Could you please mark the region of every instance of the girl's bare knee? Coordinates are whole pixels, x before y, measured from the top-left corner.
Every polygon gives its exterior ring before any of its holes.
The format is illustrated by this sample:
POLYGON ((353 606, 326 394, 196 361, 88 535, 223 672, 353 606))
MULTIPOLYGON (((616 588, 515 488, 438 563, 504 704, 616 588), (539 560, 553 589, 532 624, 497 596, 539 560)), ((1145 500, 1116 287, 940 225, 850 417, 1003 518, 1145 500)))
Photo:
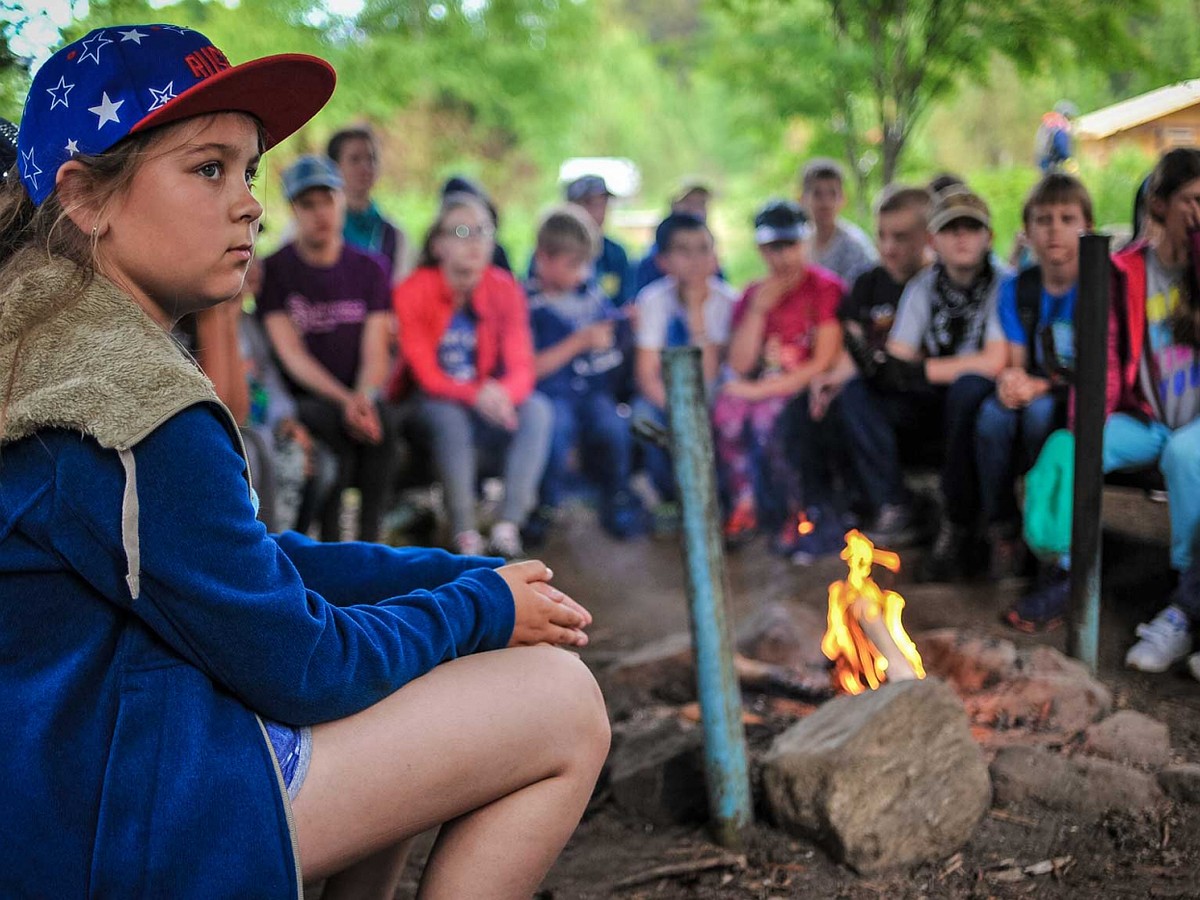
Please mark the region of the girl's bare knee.
POLYGON ((600 765, 607 755, 610 739, 610 726, 602 692, 592 672, 575 654, 551 647, 529 648, 538 655, 537 675, 544 685, 552 685, 555 692, 556 716, 562 716, 566 732, 574 739, 577 752, 595 757, 600 765))

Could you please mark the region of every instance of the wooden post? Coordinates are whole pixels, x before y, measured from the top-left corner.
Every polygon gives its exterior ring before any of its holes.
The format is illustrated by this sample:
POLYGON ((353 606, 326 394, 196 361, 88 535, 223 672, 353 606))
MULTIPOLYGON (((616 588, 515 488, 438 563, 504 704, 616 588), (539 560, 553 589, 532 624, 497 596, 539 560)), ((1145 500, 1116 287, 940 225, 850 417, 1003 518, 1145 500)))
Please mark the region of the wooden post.
POLYGON ((1075 441, 1070 590, 1068 652, 1082 661, 1095 673, 1098 665, 1099 643, 1102 497, 1103 485, 1102 457, 1107 363, 1107 336, 1112 275, 1109 254, 1109 236, 1101 234, 1087 234, 1080 237, 1078 296, 1074 313, 1075 335, 1075 441))

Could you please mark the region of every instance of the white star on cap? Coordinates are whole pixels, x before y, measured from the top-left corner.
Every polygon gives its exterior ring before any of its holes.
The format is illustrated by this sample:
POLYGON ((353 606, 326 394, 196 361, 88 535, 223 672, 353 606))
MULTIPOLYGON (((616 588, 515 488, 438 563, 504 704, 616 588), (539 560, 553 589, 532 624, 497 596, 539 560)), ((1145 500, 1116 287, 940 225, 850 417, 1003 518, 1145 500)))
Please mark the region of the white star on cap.
POLYGON ((172 31, 181 35, 186 35, 189 31, 179 26, 169 25, 163 25, 159 27, 166 31, 172 31))
POLYGON ((119 32, 122 36, 122 42, 132 41, 140 46, 141 38, 149 36, 149 35, 141 33, 134 28, 128 31, 119 32))
POLYGON ((69 109, 68 95, 74 84, 69 85, 65 83, 65 77, 60 77, 60 81, 56 86, 46 89, 52 99, 50 110, 52 110, 59 105, 69 109))
POLYGON ((123 104, 125 100, 118 100, 115 104, 109 99, 106 92, 103 92, 101 104, 97 106, 89 108, 89 111, 97 115, 99 118, 97 125, 98 130, 108 122, 120 123, 117 111, 123 104))
POLYGON ((175 99, 175 95, 173 89, 173 80, 160 90, 152 88, 148 88, 153 98, 153 103, 149 106, 147 111, 151 111, 161 107, 171 100, 175 99))
POLYGON ((22 154, 22 160, 24 172, 24 176, 32 182, 36 190, 37 188, 37 176, 44 174, 37 166, 34 160, 34 149, 31 148, 28 152, 22 154))
POLYGON ((102 31, 95 35, 82 41, 81 45, 85 52, 79 57, 78 64, 90 58, 94 60, 98 65, 100 62, 99 54, 102 47, 113 42, 105 37, 102 31), (94 44, 94 46, 89 46, 89 44, 94 44))
POLYGON ((79 153, 76 140, 72 139, 68 139, 65 149, 70 155, 74 155, 79 153))

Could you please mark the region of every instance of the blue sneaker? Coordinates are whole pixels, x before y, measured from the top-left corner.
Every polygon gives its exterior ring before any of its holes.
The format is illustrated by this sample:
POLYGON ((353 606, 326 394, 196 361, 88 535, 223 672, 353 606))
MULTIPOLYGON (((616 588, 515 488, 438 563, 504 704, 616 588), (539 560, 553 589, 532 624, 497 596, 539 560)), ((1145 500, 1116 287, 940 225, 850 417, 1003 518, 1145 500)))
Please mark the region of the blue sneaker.
POLYGON ((520 531, 526 548, 539 548, 544 545, 555 522, 557 509, 543 505, 536 508, 520 531))
POLYGON ((648 529, 647 514, 640 501, 634 494, 622 491, 604 502, 600 519, 602 527, 612 536, 621 540, 633 539, 644 535, 648 529))
POLYGON ((805 515, 807 523, 813 527, 804 533, 798 533, 792 548, 790 558, 794 565, 809 566, 821 559, 840 554, 845 544, 844 530, 837 514, 832 510, 808 509, 805 515))
POLYGON ((1056 566, 1042 579, 1040 584, 1019 599, 1004 615, 1004 620, 1013 628, 1028 633, 1049 631, 1061 626, 1064 622, 1070 599, 1070 572, 1056 566))

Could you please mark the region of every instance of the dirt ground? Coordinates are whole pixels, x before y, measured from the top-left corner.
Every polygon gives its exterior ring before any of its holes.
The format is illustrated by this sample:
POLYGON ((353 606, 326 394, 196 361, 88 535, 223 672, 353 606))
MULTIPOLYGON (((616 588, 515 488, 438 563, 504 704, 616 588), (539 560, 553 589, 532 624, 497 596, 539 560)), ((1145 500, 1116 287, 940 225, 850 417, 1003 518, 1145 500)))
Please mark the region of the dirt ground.
MULTIPOLYGON (((657 897, 965 898, 1006 897, 1200 897, 1200 809, 1174 806, 1160 819, 1135 820, 1116 816, 1085 822, 1035 808, 992 811, 960 853, 937 863, 887 877, 863 878, 831 862, 818 846, 759 825, 750 836, 745 863, 621 886, 658 868, 680 863, 716 863, 726 856, 700 829, 656 828, 622 813, 600 798, 544 884, 544 898, 657 897), (1006 883, 1015 867, 1070 857, 1065 871, 1006 883)), ((1200 762, 1200 686, 1183 672, 1151 677, 1125 670, 1121 664, 1137 623, 1158 610, 1172 586, 1167 572, 1165 505, 1152 503, 1138 490, 1109 489, 1105 495, 1104 590, 1100 678, 1113 690, 1116 707, 1137 709, 1168 723, 1176 761, 1200 762)), ((688 627, 681 552, 676 542, 648 540, 627 545, 607 540, 587 513, 572 516, 541 554, 557 571, 560 584, 594 611, 596 622, 585 660, 600 667, 623 651, 688 627)), ((999 614, 1015 597, 1020 585, 917 585, 902 574, 897 588, 907 597, 906 622, 911 633, 947 626, 1065 648, 1065 631, 1035 638, 1015 634, 999 622, 999 614)), ((844 564, 834 559, 806 570, 771 556, 762 541, 726 558, 734 618, 764 603, 789 600, 824 610, 828 584, 843 575, 844 564)), ((917 554, 903 555, 910 570, 917 554)))
MULTIPOLYGON (((757 824, 742 855, 728 853, 709 841, 703 828, 658 828, 621 812, 600 793, 578 830, 545 882, 539 898, 819 898, 1200 897, 1200 806, 1170 806, 1161 817, 1138 819, 1113 815, 1092 822, 1036 808, 993 810, 958 854, 915 869, 866 879, 832 862, 817 845, 757 824), (1058 869, 1042 875, 1020 875, 1019 868, 1058 859, 1058 869), (654 871, 673 868, 691 870, 655 876, 654 871)), ((1121 663, 1136 624, 1157 611, 1172 587, 1167 570, 1166 505, 1152 503, 1138 490, 1108 489, 1105 494, 1104 589, 1100 678, 1112 690, 1116 707, 1137 709, 1165 721, 1170 727, 1174 761, 1200 762, 1200 686, 1183 672, 1151 677, 1124 670, 1121 663)), ((588 510, 573 511, 540 555, 556 570, 558 584, 593 610, 592 643, 583 657, 597 669, 625 651, 688 627, 679 543, 651 539, 624 544, 607 539, 588 510)), ((1042 642, 1065 650, 1064 630, 1038 637, 1019 635, 999 623, 999 613, 1015 598, 1020 585, 918 585, 902 572, 896 587, 907 597, 906 624, 911 633, 947 626, 1009 638, 1021 644, 1042 642)), ((827 586, 845 572, 838 559, 802 569, 769 554, 762 540, 726 558, 734 619, 765 603, 787 601, 825 609, 827 586)), ((901 554, 910 570, 919 553, 901 554)), ((409 872, 414 880, 422 853, 417 853, 409 872)))

